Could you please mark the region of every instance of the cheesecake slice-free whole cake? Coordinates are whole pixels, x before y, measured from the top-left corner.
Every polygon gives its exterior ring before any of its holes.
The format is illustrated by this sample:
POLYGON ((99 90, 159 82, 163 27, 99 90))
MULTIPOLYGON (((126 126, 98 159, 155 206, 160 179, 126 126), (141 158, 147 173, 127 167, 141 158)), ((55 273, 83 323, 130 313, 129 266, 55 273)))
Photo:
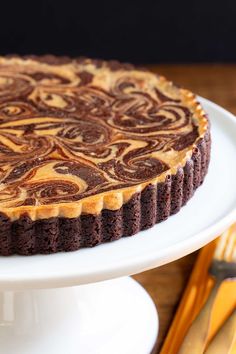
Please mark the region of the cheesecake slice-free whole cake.
POLYGON ((207 172, 210 156, 210 135, 208 118, 192 93, 174 85, 163 77, 142 69, 112 61, 108 62, 83 58, 74 59, 49 56, 37 57, 33 56, 21 57, 0 57, 0 255, 50 253, 61 251, 71 251, 132 235, 166 219, 178 211, 192 196, 194 192, 203 181, 207 172))

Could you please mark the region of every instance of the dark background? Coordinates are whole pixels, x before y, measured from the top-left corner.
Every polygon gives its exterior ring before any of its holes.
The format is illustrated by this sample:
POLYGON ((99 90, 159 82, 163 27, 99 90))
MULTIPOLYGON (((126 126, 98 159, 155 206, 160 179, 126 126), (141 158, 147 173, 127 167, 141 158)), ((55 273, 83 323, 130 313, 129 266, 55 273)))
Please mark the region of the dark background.
POLYGON ((82 55, 107 59, 116 59, 138 63, 181 62, 231 62, 236 60, 236 0, 213 1, 209 0, 189 1, 146 0, 106 1, 73 1, 69 0, 59 1, 52 0, 44 1, 33 1, 28 2, 20 1, 9 2, 1 1, 0 42, 1 54, 17 53, 22 54, 43 54, 47 53, 76 56, 82 55))

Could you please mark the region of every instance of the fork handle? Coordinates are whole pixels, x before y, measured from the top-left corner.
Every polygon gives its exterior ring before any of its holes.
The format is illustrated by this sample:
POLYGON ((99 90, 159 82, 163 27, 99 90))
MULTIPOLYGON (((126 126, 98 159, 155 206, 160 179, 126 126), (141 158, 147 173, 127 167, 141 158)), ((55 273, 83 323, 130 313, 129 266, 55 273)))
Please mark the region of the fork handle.
POLYGON ((211 319, 212 309, 218 290, 222 283, 223 279, 219 278, 221 279, 216 279, 214 286, 207 300, 197 316, 189 328, 182 344, 177 354, 202 354, 206 346, 207 339, 209 330, 210 321, 211 319))
POLYGON ((205 352, 205 354, 219 354, 226 353, 224 354, 230 353, 234 344, 234 342, 236 338, 236 308, 223 325, 219 330, 213 339, 205 352))

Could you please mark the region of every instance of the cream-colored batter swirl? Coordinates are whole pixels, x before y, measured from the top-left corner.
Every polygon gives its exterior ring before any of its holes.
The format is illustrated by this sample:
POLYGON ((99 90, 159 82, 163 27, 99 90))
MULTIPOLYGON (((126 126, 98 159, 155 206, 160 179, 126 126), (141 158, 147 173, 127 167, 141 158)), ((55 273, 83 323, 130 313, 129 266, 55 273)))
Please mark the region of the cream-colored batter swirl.
POLYGON ((189 92, 177 88, 163 78, 149 72, 133 69, 127 70, 121 66, 118 70, 113 70, 105 61, 100 65, 89 59, 82 61, 72 60, 64 64, 51 64, 30 59, 10 58, 0 58, 0 210, 40 206, 69 203, 79 203, 84 200, 95 196, 124 188, 129 195, 129 188, 147 183, 152 180, 164 176, 179 165, 191 154, 192 148, 206 131, 207 121, 203 112, 189 92))

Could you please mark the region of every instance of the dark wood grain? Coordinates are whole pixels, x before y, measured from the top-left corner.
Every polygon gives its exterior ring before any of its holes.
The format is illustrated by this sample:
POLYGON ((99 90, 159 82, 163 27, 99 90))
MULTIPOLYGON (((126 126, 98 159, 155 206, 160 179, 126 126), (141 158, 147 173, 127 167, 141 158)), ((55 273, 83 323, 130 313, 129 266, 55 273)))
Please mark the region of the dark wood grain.
MULTIPOLYGON (((236 65, 224 65, 218 64, 196 65, 192 64, 190 65, 167 65, 149 66, 151 70, 163 75, 181 86, 185 87, 198 94, 215 102, 235 114, 236 114, 236 65)), ((158 309, 160 320, 160 326, 157 349, 156 353, 159 353, 160 349, 173 317, 184 289, 186 285, 194 263, 196 259, 197 253, 195 253, 187 256, 181 259, 164 266, 134 276, 134 278, 144 286, 153 299, 158 309)))

